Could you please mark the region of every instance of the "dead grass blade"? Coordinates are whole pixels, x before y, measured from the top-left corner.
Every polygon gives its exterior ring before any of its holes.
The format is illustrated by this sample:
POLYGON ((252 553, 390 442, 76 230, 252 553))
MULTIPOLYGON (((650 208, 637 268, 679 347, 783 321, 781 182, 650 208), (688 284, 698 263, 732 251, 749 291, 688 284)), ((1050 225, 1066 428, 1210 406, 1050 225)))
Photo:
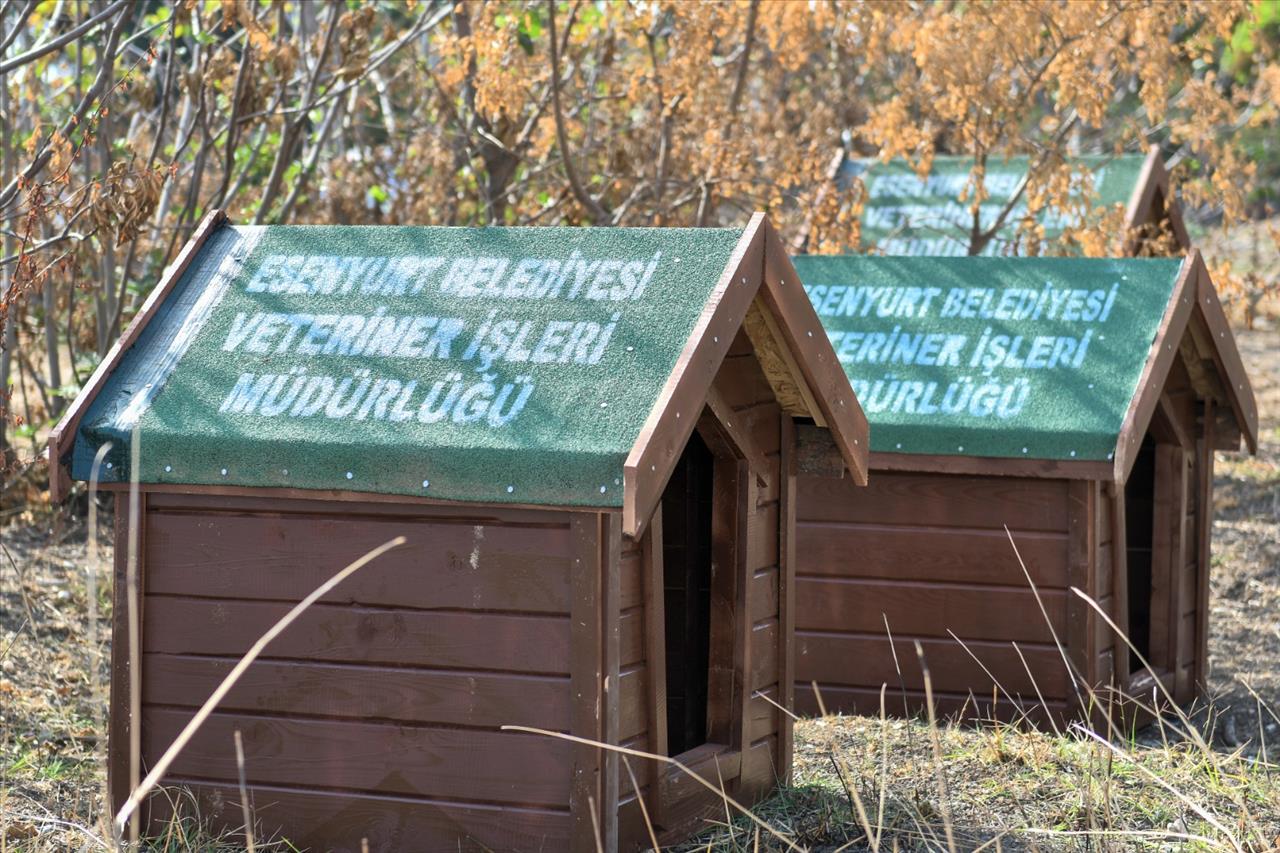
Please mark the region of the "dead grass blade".
POLYGON ((627 757, 622 754, 621 760, 628 774, 640 808, 643 821, 652 846, 652 851, 660 851, 660 846, 645 803, 635 775, 627 757))
POLYGON ((240 729, 236 728, 234 732, 234 741, 242 812, 243 816, 247 853, 256 853, 252 825, 252 816, 249 802, 242 735, 240 729))
POLYGON ((1072 683, 1073 689, 1081 703, 1082 709, 1087 718, 1088 709, 1084 701, 1084 690, 1081 685, 1081 680, 1072 663, 1053 625, 1038 589, 1027 568, 1025 562, 1021 556, 1007 523, 1004 528, 1012 548, 1044 619, 1046 625, 1062 659, 1072 683))
POLYGON ((913 641, 922 672, 925 691, 927 712, 935 765, 935 772, 940 800, 939 809, 942 815, 947 843, 947 848, 950 853, 957 853, 957 849, 950 810, 949 793, 946 777, 940 738, 933 699, 931 674, 924 656, 923 648, 919 641, 913 641))
POLYGON ((724 791, 701 777, 675 758, 588 739, 565 733, 538 728, 518 725, 503 725, 500 730, 522 732, 546 736, 584 745, 591 746, 625 755, 647 759, 674 766, 687 775, 700 785, 718 796, 723 798, 738 812, 792 850, 798 853, 808 853, 804 848, 800 847, 732 798, 724 791))
POLYGON ((1075 725, 1074 728, 1085 736, 1097 742, 1109 750, 1117 757, 1127 761, 1144 776, 1175 797, 1220 833, 1231 843, 1224 845, 1220 842, 1215 842, 1218 846, 1227 846, 1238 853, 1244 853, 1244 849, 1228 829, 1204 808, 1136 760, 1126 752, 1083 726, 1075 725))
POLYGON ((298 603, 259 638, 218 686, 156 763, 143 781, 135 787, 115 817, 115 826, 118 836, 136 814, 138 807, 167 771, 173 761, 220 702, 269 643, 273 640, 314 603, 359 569, 391 550, 404 544, 407 539, 403 536, 398 536, 368 552, 331 577, 298 603))

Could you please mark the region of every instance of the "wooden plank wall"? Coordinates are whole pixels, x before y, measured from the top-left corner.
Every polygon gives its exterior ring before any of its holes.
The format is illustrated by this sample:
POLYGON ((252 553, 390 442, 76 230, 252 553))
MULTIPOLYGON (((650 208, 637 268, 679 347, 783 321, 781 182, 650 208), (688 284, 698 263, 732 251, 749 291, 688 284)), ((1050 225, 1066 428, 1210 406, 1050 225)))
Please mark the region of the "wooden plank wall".
POLYGON ((930 669, 937 710, 945 714, 962 710, 992 714, 993 676, 1002 688, 993 713, 1008 719, 1020 708, 1039 720, 1044 716, 1035 688, 1055 714, 1076 707, 1071 684, 1048 627, 1002 527, 1008 524, 1059 639, 1068 642, 1069 585, 1078 582, 1071 568, 1069 483, 1063 480, 875 471, 867 487, 857 488, 850 481, 801 475, 798 482, 796 593, 796 707, 801 713, 814 714, 820 709, 811 682, 816 682, 827 711, 878 713, 883 684, 890 715, 923 709, 923 677, 914 644, 919 641, 930 669))
POLYGON ((252 802, 267 831, 282 830, 295 844, 356 851, 367 838, 370 849, 561 849, 569 842, 570 746, 561 740, 498 731, 504 723, 570 730, 569 516, 551 512, 154 495, 149 498, 145 560, 142 749, 145 763, 154 761, 236 660, 261 633, 296 602, 349 561, 398 534, 409 543, 361 570, 298 619, 248 672, 175 763, 168 782, 194 788, 206 814, 233 826, 241 823, 233 732, 242 732, 252 802))
POLYGON ((745 419, 756 446, 762 450, 768 462, 767 483, 762 486, 752 478, 747 521, 748 583, 746 601, 750 626, 747 659, 749 696, 744 715, 745 749, 737 794, 740 800, 751 804, 775 787, 782 767, 789 766, 789 757, 782 754, 784 743, 782 714, 764 696, 778 703, 781 664, 786 640, 779 621, 782 581, 780 554, 781 439, 782 411, 745 334, 740 332, 718 375, 716 383, 738 418, 745 419))
POLYGON ((1181 524, 1175 537, 1179 544, 1171 587, 1170 617, 1171 657, 1174 680, 1174 698, 1181 703, 1192 700, 1199 692, 1196 681, 1199 666, 1201 621, 1199 617, 1201 575, 1208 572, 1208 565, 1202 565, 1206 549, 1201 546, 1209 531, 1201 518, 1208 506, 1206 484, 1211 482, 1212 450, 1206 450, 1204 435, 1203 402, 1198 399, 1182 359, 1176 359, 1166 381, 1164 395, 1168 402, 1167 410, 1175 418, 1187 442, 1181 455, 1185 467, 1174 486, 1181 492, 1181 524))
MULTIPOLYGON (((789 767, 789 755, 783 757, 783 724, 777 709, 757 693, 778 701, 784 635, 779 624, 781 589, 779 566, 782 420, 783 416, 745 334, 739 333, 716 379, 716 386, 737 417, 745 421, 752 440, 767 459, 769 471, 765 487, 752 476, 747 518, 748 584, 745 598, 750 621, 745 665, 750 674, 750 695, 744 717, 746 749, 738 782, 729 792, 742 802, 753 803, 774 789, 782 767, 789 767)), ((647 612, 643 592, 643 558, 638 543, 624 543, 621 566, 622 618, 621 736, 623 744, 652 752, 662 752, 649 711, 649 670, 646 655, 647 612)), ((647 845, 648 835, 625 768, 621 774, 621 835, 624 850, 647 845)), ((699 822, 703 812, 723 816, 723 800, 710 796, 677 814, 663 813, 649 796, 645 802, 659 830, 706 826, 699 822)), ((643 791, 648 794, 656 768, 641 766, 652 762, 630 759, 643 791)))

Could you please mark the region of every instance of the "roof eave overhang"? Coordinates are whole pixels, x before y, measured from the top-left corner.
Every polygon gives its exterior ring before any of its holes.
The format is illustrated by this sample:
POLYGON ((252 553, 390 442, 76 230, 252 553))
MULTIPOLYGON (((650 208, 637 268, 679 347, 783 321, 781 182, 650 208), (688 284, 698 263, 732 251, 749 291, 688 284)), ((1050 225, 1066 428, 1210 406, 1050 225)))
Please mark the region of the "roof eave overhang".
POLYGON ((780 240, 762 212, 752 216, 698 320, 624 464, 623 533, 635 539, 641 535, 700 416, 722 362, 754 301, 759 298, 776 323, 781 340, 802 375, 795 378, 806 384, 817 410, 809 414, 829 429, 845 463, 859 486, 867 483, 869 437, 867 421, 780 240))
POLYGON ((1178 354, 1180 341, 1196 303, 1197 279, 1203 267, 1203 261, 1198 250, 1194 250, 1183 260, 1171 295, 1149 350, 1133 396, 1121 424, 1113 457, 1113 479, 1121 485, 1125 482, 1135 463, 1142 440, 1148 428, 1163 390, 1164 380, 1178 354))
POLYGON ((1256 399, 1229 323, 1207 269, 1201 261, 1198 270, 1196 296, 1197 310, 1210 332, 1213 345, 1211 354, 1238 426, 1250 452, 1256 455, 1258 447, 1259 413, 1256 399))
POLYGON ((869 424, 817 314, 806 293, 779 236, 767 220, 764 224, 765 236, 765 286, 762 293, 764 300, 778 321, 785 343, 791 351, 822 417, 856 483, 863 486, 867 484, 869 455, 869 424))
POLYGON ((1232 333, 1200 252, 1193 249, 1183 262, 1172 294, 1150 349, 1134 395, 1122 423, 1114 454, 1114 480, 1121 484, 1126 482, 1136 460, 1138 450, 1155 414, 1168 373, 1180 352, 1180 344, 1194 315, 1198 314, 1211 332, 1212 346, 1211 358, 1218 372, 1232 413, 1250 451, 1257 453, 1258 411, 1255 398, 1232 333))
POLYGON ((666 484, 700 416, 709 389, 760 286, 764 268, 764 214, 753 214, 701 313, 624 463, 623 490, 623 533, 638 539, 658 504, 666 484))
POLYGON ((72 481, 66 460, 72 449, 79 424, 109 377, 149 323, 206 241, 227 219, 225 212, 216 208, 207 212, 173 262, 165 271, 132 321, 103 358, 86 384, 51 431, 48 442, 50 498, 53 503, 59 503, 69 495, 72 481))

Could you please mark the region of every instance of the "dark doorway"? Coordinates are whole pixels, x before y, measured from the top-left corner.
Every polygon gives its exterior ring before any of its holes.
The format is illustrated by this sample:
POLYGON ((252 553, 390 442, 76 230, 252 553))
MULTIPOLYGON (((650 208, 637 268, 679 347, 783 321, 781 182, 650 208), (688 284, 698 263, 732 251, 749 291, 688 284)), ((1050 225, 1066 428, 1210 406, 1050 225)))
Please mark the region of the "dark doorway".
POLYGON ((662 503, 668 755, 675 756, 708 742, 708 693, 709 671, 713 487, 714 457, 696 431, 690 438, 663 495, 662 503))
MULTIPOLYGON (((1151 633, 1156 472, 1156 445, 1149 433, 1145 438, 1125 487, 1125 520, 1129 639, 1145 660, 1151 661, 1151 633)), ((1129 674, 1134 675, 1144 667, 1132 648, 1129 655, 1129 674)))

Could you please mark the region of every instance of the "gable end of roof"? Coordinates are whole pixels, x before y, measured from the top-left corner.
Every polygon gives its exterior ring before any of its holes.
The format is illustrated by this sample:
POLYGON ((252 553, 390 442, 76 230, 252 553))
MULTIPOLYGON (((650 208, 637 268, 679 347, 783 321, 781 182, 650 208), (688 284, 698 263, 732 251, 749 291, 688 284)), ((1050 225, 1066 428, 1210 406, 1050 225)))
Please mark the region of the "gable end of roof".
POLYGON ((172 291, 210 236, 227 221, 225 211, 216 208, 207 212, 177 256, 148 296, 138 313, 103 358, 86 384, 51 431, 48 442, 48 457, 51 501, 57 505, 68 496, 72 483, 67 460, 71 452, 79 424, 109 377, 155 315, 157 310, 172 291))
POLYGON ((791 377, 811 410, 806 413, 828 428, 857 484, 867 483, 869 439, 867 421, 777 233, 761 212, 751 218, 724 274, 711 295, 624 465, 623 533, 636 539, 641 535, 658 502, 712 388, 712 384, 739 328, 743 327, 756 306, 764 306, 769 330, 783 350, 781 354, 800 375, 791 377))

